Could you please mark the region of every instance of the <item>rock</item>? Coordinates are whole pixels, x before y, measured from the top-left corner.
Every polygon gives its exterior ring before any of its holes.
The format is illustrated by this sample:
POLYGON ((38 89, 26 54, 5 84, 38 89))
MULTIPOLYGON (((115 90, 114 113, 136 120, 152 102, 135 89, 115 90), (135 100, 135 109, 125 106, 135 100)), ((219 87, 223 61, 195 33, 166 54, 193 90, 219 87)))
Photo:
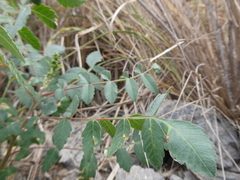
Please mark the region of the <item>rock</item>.
POLYGON ((149 168, 143 168, 139 166, 135 165, 133 165, 129 173, 123 170, 124 169, 119 169, 119 170, 116 176, 116 180, 164 180, 164 178, 161 174, 154 171, 153 169, 149 168))
POLYGON ((189 171, 185 171, 184 174, 184 180, 198 180, 198 178, 189 171))
POLYGON ((184 180, 182 178, 174 174, 172 174, 169 179, 172 180, 184 180))
MULTIPOLYGON (((236 173, 227 171, 225 171, 225 180, 239 180, 240 178, 240 173, 236 173)), ((224 180, 223 173, 221 170, 217 170, 216 177, 214 180, 224 180)), ((213 180, 212 178, 202 177, 204 180, 213 180)))
MULTIPOLYGON (((219 168, 221 167, 221 159, 219 149, 219 142, 216 134, 217 130, 219 135, 219 139, 221 142, 221 147, 224 147, 235 161, 236 162, 240 160, 239 147, 239 139, 236 131, 226 118, 225 120, 220 114, 216 113, 212 110, 206 109, 198 105, 192 104, 188 104, 184 102, 179 102, 176 108, 175 107, 177 101, 165 100, 162 105, 162 106, 156 116, 157 117, 161 117, 167 119, 175 119, 189 121, 200 126, 205 129, 205 133, 209 136, 214 145, 214 148, 217 154, 217 159, 216 161, 219 168), (214 132, 211 130, 210 125, 214 130, 214 132)), ((229 169, 234 169, 234 165, 227 154, 223 149, 221 149, 224 168, 229 169)))

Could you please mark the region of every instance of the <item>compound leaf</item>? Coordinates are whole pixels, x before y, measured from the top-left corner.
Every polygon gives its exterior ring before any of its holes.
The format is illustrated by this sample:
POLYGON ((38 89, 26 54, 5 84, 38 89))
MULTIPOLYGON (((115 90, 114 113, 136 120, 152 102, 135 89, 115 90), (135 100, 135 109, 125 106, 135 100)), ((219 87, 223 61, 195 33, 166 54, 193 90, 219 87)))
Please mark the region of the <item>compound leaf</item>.
MULTIPOLYGON (((90 83, 99 83, 100 81, 100 80, 95 74, 91 73, 89 73, 90 77, 90 83)), ((102 85, 100 84, 95 84, 94 87, 99 90, 102 90, 102 85)))
POLYGON ((56 145, 57 149, 60 150, 62 149, 64 145, 67 141, 67 140, 70 135, 71 130, 72 132, 71 122, 70 124, 69 120, 64 119, 60 121, 57 125, 54 131, 54 133, 52 137, 53 144, 56 145))
POLYGON ((42 172, 44 172, 50 169, 52 165, 53 165, 60 159, 58 150, 55 148, 53 148, 48 151, 46 156, 43 161, 42 166, 42 172))
POLYGON ((131 79, 127 78, 126 81, 126 90, 128 94, 133 101, 136 101, 137 100, 138 92, 138 86, 137 82, 133 79, 131 79))
POLYGON ((59 3, 65 7, 73 7, 71 8, 75 7, 78 7, 87 1, 88 0, 57 0, 59 3))
POLYGON ((18 31, 18 32, 22 39, 29 43, 31 46, 37 50, 41 50, 41 45, 39 40, 32 32, 28 27, 23 27, 22 29, 18 31))
POLYGON ((34 5, 32 9, 32 10, 38 17, 40 19, 49 27, 55 29, 56 29, 57 25, 57 20, 58 16, 56 14, 54 10, 53 10, 49 7, 43 4, 39 4, 41 5, 34 5))
POLYGON ((111 80, 111 74, 109 70, 104 70, 100 72, 102 80, 103 79, 109 81, 111 80))
POLYGON ((101 62, 102 58, 102 56, 100 52, 99 51, 95 51, 91 53, 87 56, 86 61, 86 63, 91 67, 93 67, 96 63, 101 62))
POLYGON ((5 49, 9 51, 14 55, 20 59, 24 62, 25 62, 25 60, 23 56, 20 52, 16 45, 6 31, 1 25, 0 27, 0 43, 5 49))
POLYGON ((105 129, 108 134, 112 137, 114 136, 116 131, 116 127, 108 120, 101 120, 103 121, 99 121, 100 125, 105 129))
POLYGON ((89 157, 86 157, 85 153, 81 161, 80 170, 81 170, 80 179, 89 179, 91 177, 95 177, 96 171, 98 168, 97 164, 97 160, 93 152, 92 152, 89 157))
POLYGON ((57 111, 57 105, 55 100, 53 99, 55 98, 47 98, 45 103, 43 104, 41 110, 42 108, 42 113, 46 116, 52 114, 57 111))
POLYGON ((117 161, 120 167, 124 169, 125 171, 130 172, 132 162, 131 164, 131 158, 129 154, 125 149, 121 148, 119 149, 118 149, 116 153, 117 159, 117 161))
POLYGON ((158 87, 154 79, 151 75, 147 74, 141 74, 141 79, 146 88, 147 88, 154 93, 158 94, 158 87))
POLYGON ((171 156, 177 160, 181 164, 185 164, 194 172, 200 173, 206 176, 215 177, 216 171, 216 164, 215 160, 216 156, 212 143, 204 132, 202 128, 189 122, 178 120, 171 120, 161 119, 155 118, 163 127, 166 126, 166 132, 168 139, 166 145, 167 150, 169 150, 171 156))
POLYGON ((63 114, 67 117, 70 117, 74 115, 75 112, 78 107, 79 103, 79 99, 77 95, 75 95, 74 98, 73 98, 71 103, 68 108, 67 108, 65 113, 63 114))
POLYGON ((91 100, 92 101, 94 94, 94 86, 90 84, 85 84, 82 88, 82 98, 85 104, 88 104, 86 105, 90 104, 91 100))
POLYGON ((140 115, 138 114, 134 114, 136 115, 132 115, 129 117, 133 117, 135 118, 130 118, 129 121, 131 125, 131 127, 138 130, 142 130, 142 127, 145 121, 148 117, 146 116, 146 118, 146 119, 139 118, 139 119, 136 117, 145 117, 145 116, 140 115))
POLYGON ((142 139, 141 138, 138 130, 135 129, 133 133, 133 139, 135 142, 134 147, 134 151, 137 157, 140 161, 142 163, 147 165, 147 163, 145 153, 143 149, 142 139))
POLYGON ((152 165, 159 169, 161 168, 163 162, 164 152, 164 144, 165 140, 164 133, 161 126, 160 125, 155 119, 149 118, 145 120, 142 131, 142 137, 144 150, 146 153, 147 157, 152 165))
POLYGON ((123 144, 129 137, 130 131, 130 123, 127 119, 123 119, 117 124, 116 128, 116 132, 112 140, 112 144, 111 145, 108 149, 107 157, 108 157, 115 153, 123 144))
POLYGON ((106 98, 110 104, 114 103, 117 97, 118 90, 117 86, 114 82, 108 81, 105 86, 104 89, 104 94, 106 98))

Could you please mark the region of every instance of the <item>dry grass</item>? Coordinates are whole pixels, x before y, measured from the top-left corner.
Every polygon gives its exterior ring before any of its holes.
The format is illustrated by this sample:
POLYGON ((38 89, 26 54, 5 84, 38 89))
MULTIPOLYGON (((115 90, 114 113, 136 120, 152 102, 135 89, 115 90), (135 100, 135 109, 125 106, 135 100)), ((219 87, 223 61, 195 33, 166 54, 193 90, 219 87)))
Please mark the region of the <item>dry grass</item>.
MULTIPOLYGON (((103 66, 113 71, 112 78, 118 78, 123 72, 127 70, 131 71, 137 63, 143 63, 146 69, 151 66, 150 59, 156 56, 180 41, 185 43, 159 57, 155 61, 162 67, 163 71, 160 76, 155 76, 162 93, 170 86, 174 87, 170 98, 188 101, 194 101, 208 108, 215 108, 238 125, 240 116, 240 91, 240 83, 239 72, 240 67, 239 34, 239 18, 240 12, 237 5, 232 1, 209 0, 181 1, 172 0, 166 1, 145 1, 141 0, 135 1, 115 0, 117 1, 103 0, 95 0, 89 1, 79 8, 71 9, 67 9, 52 4, 55 2, 48 2, 50 6, 54 7, 60 16, 58 32, 49 29, 44 26, 39 27, 35 24, 30 24, 38 28, 40 38, 44 44, 54 43, 64 45, 68 48, 67 53, 74 52, 64 60, 63 74, 69 67, 80 66, 85 67, 85 58, 92 51, 97 49, 101 51, 104 57, 104 61, 103 66)), ((129 106, 125 113, 144 113, 150 102, 149 93, 142 90, 139 102, 140 106, 129 106)), ((129 100, 122 89, 119 102, 128 104, 129 100)), ((98 97, 98 101, 96 105, 98 108, 106 101, 98 97)))

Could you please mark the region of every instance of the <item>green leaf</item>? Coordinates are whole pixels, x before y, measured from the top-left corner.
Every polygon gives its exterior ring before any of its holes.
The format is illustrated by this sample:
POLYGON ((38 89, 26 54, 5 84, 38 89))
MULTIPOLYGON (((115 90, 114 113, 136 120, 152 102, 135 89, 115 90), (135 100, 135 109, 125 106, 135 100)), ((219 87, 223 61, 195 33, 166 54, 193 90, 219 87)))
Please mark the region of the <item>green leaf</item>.
POLYGON ((31 10, 29 5, 27 5, 23 7, 18 15, 18 16, 14 25, 11 29, 10 28, 9 34, 13 39, 15 35, 16 35, 17 31, 21 29, 25 26, 26 26, 26 24, 28 17, 31 13, 31 10))
POLYGON ((116 128, 116 132, 112 140, 112 144, 111 145, 108 149, 107 157, 108 157, 115 153, 123 144, 129 137, 130 131, 130 124, 128 120, 127 119, 123 119, 117 124, 116 128))
POLYGON ((129 73, 130 72, 126 71, 120 76, 120 79, 124 79, 129 78, 129 73))
POLYGON ((146 153, 147 157, 153 166, 154 166, 158 169, 160 169, 162 165, 163 161, 164 153, 164 144, 165 140, 164 133, 161 127, 158 122, 155 119, 147 118, 143 126, 142 133, 142 137, 144 150, 146 153))
POLYGON ((185 164, 194 172, 200 173, 206 176, 214 178, 216 173, 216 161, 215 163, 216 155, 212 143, 204 132, 202 128, 189 122, 178 120, 170 120, 155 118, 163 127, 167 127, 167 131, 168 139, 166 145, 166 149, 169 150, 171 156, 177 160, 181 164, 185 164))
MULTIPOLYGON (((77 95, 80 102, 82 99, 81 95, 82 97, 82 88, 74 88, 76 89, 71 89, 66 91, 68 96, 72 99, 74 99, 75 95, 77 95)), ((78 87, 77 85, 70 85, 69 88, 78 87)))
POLYGON ((97 160, 94 154, 95 153, 91 153, 89 157, 86 157, 85 153, 81 161, 80 170, 81 170, 80 179, 89 179, 91 177, 95 177, 96 173, 97 168, 98 170, 97 160))
POLYGON ((90 84, 87 84, 83 86, 82 89, 82 98, 85 104, 88 104, 86 105, 90 104, 91 100, 92 101, 94 94, 94 86, 90 84))
POLYGON ((168 94, 168 92, 164 93, 166 94, 158 94, 152 102, 149 107, 147 111, 147 115, 150 116, 155 116, 159 109, 161 104, 162 104, 168 94))
POLYGON ((12 123, 8 125, 7 126, 5 130, 5 135, 12 135, 12 134, 16 136, 20 135, 22 131, 21 130, 21 123, 19 122, 16 122, 12 123))
POLYGON ((0 23, 9 23, 13 24, 14 20, 12 17, 7 16, 0 14, 0 23))
POLYGON ((71 99, 70 98, 65 96, 66 97, 63 97, 60 101, 60 103, 58 103, 58 107, 56 112, 51 115, 53 116, 59 116, 64 113, 69 106, 71 102, 71 99))
MULTIPOLYGON (((100 81, 100 80, 95 74, 91 73, 89 73, 90 77, 90 83, 99 83, 100 81)), ((94 87, 99 90, 102 90, 102 85, 100 84, 95 84, 94 87)))
POLYGON ((52 165, 53 165, 60 159, 58 150, 55 148, 53 148, 48 151, 46 156, 43 161, 42 166, 42 172, 44 172, 50 169, 52 165))
POLYGON ((94 147, 100 143, 101 141, 102 134, 102 130, 100 125, 97 121, 93 121, 93 120, 88 122, 82 134, 83 139, 82 144, 83 142, 83 147, 84 155, 82 160, 81 161, 80 170, 82 171, 81 176, 85 178, 94 177, 97 169, 98 168, 97 164, 97 160, 95 156, 94 155, 94 147))
POLYGON ((20 59, 23 61, 21 62, 25 62, 25 60, 21 53, 20 52, 16 45, 6 31, 1 25, 0 28, 0 43, 5 49, 9 51, 14 55, 20 59))
POLYGON ((70 69, 66 72, 69 73, 79 74, 83 72, 87 72, 87 70, 83 68, 79 67, 74 67, 70 69))
POLYGON ((103 79, 109 81, 111 80, 111 75, 110 71, 106 70, 104 70, 100 72, 102 80, 103 79))
POLYGON ((82 72, 84 73, 79 74, 80 82, 81 82, 85 84, 86 84, 90 83, 90 74, 87 72, 82 72))
POLYGON ((67 141, 67 140, 70 135, 71 130, 72 132, 71 123, 70 124, 69 120, 64 119, 60 121, 57 125, 54 131, 54 133, 52 137, 53 144, 56 145, 57 149, 60 150, 61 150, 67 141))
POLYGON ((117 86, 114 82, 108 81, 105 86, 104 89, 104 94, 109 103, 112 104, 116 101, 118 90, 117 86))
POLYGON ((126 90, 128 94, 133 101, 136 101, 137 100, 138 92, 138 86, 137 82, 133 79, 131 79, 127 78, 126 81, 126 90))
POLYGON ((65 7, 73 7, 71 8, 75 7, 78 7, 87 1, 88 0, 57 0, 59 3, 65 7))
POLYGON ((147 163, 145 153, 143 149, 142 139, 140 137, 139 132, 138 130, 134 130, 133 135, 133 140, 135 141, 134 150, 135 153, 140 162, 146 165, 147 165, 147 163))
POLYGON ((35 3, 33 4, 40 5, 42 2, 42 0, 30 0, 30 2, 35 3))
POLYGON ((116 127, 108 120, 103 120, 98 122, 100 123, 100 124, 111 137, 113 137, 114 136, 116 131, 116 127))
POLYGON ((97 73, 101 74, 102 71, 106 70, 106 69, 100 66, 95 65, 93 68, 93 70, 97 73))
MULTIPOLYGON (((0 98, 0 106, 4 106, 3 110, 2 108, 3 111, 11 114, 15 116, 16 117, 18 116, 18 112, 17 111, 12 104, 10 100, 11 99, 5 98, 0 98)), ((0 114, 0 118, 1 120, 1 116, 0 114)))
POLYGON ((57 20, 58 16, 56 14, 54 10, 53 10, 49 7, 43 4, 39 5, 34 5, 32 8, 32 10, 38 17, 40 19, 49 27, 55 29, 57 28, 57 20))
POLYGON ((95 51, 91 53, 87 56, 86 61, 86 63, 91 67, 93 67, 96 63, 101 62, 102 58, 102 56, 100 52, 99 51, 95 51))
POLYGON ((28 29, 28 27, 23 27, 22 29, 18 31, 18 32, 22 39, 29 43, 32 47, 38 50, 41 50, 41 45, 39 39, 33 34, 31 30, 28 29))
POLYGON ((42 108, 42 112, 44 116, 46 116, 52 114, 57 111, 57 105, 55 100, 53 99, 55 98, 50 97, 52 98, 48 98, 46 99, 44 105, 43 103, 41 110, 42 108))
POLYGON ((24 148, 22 149, 21 147, 21 151, 17 153, 15 160, 15 161, 19 161, 20 159, 24 158, 30 154, 30 150, 28 148, 24 148))
POLYGON ((158 87, 154 79, 151 75, 147 74, 141 74, 141 79, 146 88, 147 88, 154 93, 158 94, 159 93, 158 91, 158 87))
POLYGON ((121 168, 123 168, 125 171, 130 172, 132 162, 131 164, 131 158, 129 154, 125 149, 121 148, 117 150, 116 154, 117 158, 117 162, 121 168))
POLYGON ((156 74, 157 75, 161 74, 162 70, 160 66, 156 63, 155 63, 150 67, 153 68, 156 74))
POLYGON ((18 169, 17 168, 12 166, 9 166, 5 168, 0 170, 0 179, 3 180, 4 180, 9 176, 15 173, 15 171, 16 173, 18 169))
POLYGON ((76 109, 77 109, 79 104, 79 100, 77 95, 75 95, 74 98, 73 98, 71 103, 64 114, 65 116, 69 118, 70 117, 72 117, 75 113, 76 109))
POLYGON ((64 96, 65 94, 63 89, 59 88, 57 89, 56 90, 54 94, 54 96, 57 100, 61 100, 64 96))
POLYGON ((60 55, 62 55, 65 51, 66 47, 65 49, 65 46, 55 45, 57 44, 52 44, 48 46, 47 46, 45 50, 47 55, 50 57, 54 57, 53 56, 55 53, 56 52, 60 55))
POLYGON ((143 72, 142 64, 138 64, 135 70, 133 71, 139 74, 143 72))
POLYGON ((145 120, 149 117, 137 114, 129 116, 132 117, 134 117, 134 119, 131 119, 130 117, 129 121, 131 125, 131 127, 138 130, 142 130, 142 127, 145 121, 145 120), (142 117, 141 118, 140 118, 139 119, 135 117, 142 117), (147 117, 144 119, 143 119, 142 118, 143 117, 147 117))

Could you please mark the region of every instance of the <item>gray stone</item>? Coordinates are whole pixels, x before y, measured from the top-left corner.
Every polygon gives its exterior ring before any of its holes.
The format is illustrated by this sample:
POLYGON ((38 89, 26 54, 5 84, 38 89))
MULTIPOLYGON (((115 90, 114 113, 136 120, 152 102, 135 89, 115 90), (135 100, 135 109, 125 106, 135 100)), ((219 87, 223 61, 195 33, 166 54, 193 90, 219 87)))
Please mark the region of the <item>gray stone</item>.
POLYGON ((171 180, 184 180, 182 178, 174 174, 173 174, 168 178, 171 180))
POLYGON ((116 180, 164 180, 164 177, 159 173, 154 171, 153 169, 149 168, 143 168, 139 166, 133 165, 129 173, 123 170, 124 169, 119 169, 119 170, 116 176, 116 180))

